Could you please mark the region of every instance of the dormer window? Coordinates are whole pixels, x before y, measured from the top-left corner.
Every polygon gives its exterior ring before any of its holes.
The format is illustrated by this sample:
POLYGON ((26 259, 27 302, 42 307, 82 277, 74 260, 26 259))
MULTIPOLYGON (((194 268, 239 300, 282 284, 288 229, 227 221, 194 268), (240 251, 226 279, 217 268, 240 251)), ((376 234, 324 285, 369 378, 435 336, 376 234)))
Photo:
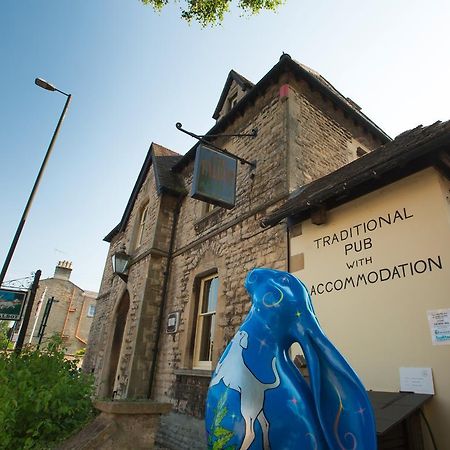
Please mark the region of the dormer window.
POLYGON ((246 93, 254 87, 254 84, 233 70, 231 70, 228 76, 217 105, 213 115, 213 119, 219 120, 232 110, 236 106, 239 101, 245 97, 246 93))

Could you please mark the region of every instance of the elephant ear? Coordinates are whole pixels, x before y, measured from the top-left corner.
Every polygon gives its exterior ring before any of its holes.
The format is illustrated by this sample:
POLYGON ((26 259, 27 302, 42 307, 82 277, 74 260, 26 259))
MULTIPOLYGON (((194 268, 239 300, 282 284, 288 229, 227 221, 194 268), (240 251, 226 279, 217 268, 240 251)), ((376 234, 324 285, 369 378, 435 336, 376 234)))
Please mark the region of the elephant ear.
POLYGON ((305 335, 306 340, 302 344, 307 361, 316 411, 327 442, 330 449, 335 450, 377 450, 375 422, 373 412, 366 390, 356 374, 344 358, 324 334, 314 317, 314 327, 309 329, 305 335))

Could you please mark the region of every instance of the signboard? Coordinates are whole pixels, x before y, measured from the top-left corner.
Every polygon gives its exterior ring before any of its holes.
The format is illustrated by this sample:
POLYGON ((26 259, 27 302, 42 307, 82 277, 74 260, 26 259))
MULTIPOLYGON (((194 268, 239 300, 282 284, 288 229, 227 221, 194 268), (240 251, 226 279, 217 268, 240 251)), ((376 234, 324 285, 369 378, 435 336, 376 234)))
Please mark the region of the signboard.
POLYGON ((22 310, 24 306, 28 291, 24 291, 8 289, 0 289, 0 320, 19 320, 21 316, 22 310))
POLYGON ((235 205, 236 190, 237 160, 233 157, 228 155, 201 145, 199 145, 196 152, 191 196, 196 199, 208 202, 231 210, 235 205))
POLYGON ((170 334, 172 333, 176 333, 178 329, 179 319, 179 312, 173 312, 168 314, 166 332, 170 334))

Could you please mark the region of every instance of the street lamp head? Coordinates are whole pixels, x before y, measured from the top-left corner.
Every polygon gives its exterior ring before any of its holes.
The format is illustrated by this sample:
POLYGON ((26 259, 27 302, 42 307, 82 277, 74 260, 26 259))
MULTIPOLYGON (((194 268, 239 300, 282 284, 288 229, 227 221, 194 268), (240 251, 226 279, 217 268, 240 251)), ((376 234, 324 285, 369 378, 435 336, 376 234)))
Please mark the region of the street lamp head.
POLYGON ((127 274, 129 266, 131 260, 131 256, 126 253, 125 245, 122 246, 119 251, 115 252, 112 256, 112 261, 113 273, 119 276, 123 281, 127 282, 128 276, 127 274))
POLYGON ((36 78, 35 80, 35 84, 40 87, 47 90, 52 91, 58 90, 53 85, 44 80, 40 78, 36 78))

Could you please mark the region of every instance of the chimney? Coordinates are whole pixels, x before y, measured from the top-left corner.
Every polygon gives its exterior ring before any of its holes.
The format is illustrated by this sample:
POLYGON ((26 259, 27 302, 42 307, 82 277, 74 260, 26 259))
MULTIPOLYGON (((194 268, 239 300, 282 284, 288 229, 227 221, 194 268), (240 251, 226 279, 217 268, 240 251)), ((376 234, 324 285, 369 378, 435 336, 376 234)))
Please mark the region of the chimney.
POLYGON ((72 270, 72 262, 68 261, 59 261, 55 269, 54 278, 64 280, 69 280, 72 270))

